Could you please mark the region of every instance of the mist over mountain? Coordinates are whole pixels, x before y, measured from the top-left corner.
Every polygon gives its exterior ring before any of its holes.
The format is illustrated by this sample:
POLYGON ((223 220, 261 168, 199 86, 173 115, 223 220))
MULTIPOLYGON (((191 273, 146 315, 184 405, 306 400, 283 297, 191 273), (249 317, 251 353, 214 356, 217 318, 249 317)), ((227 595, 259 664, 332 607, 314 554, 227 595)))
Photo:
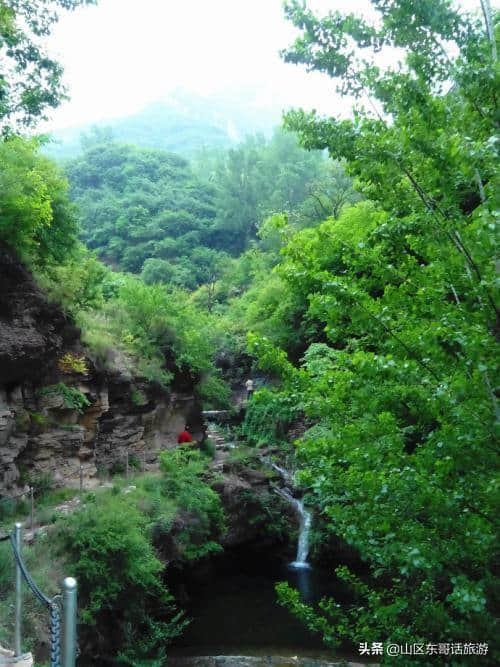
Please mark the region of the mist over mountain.
POLYGON ((269 136, 273 127, 280 123, 281 107, 276 103, 262 103, 253 93, 243 90, 232 90, 205 96, 179 89, 167 95, 133 115, 57 130, 52 133, 53 141, 44 149, 47 154, 57 159, 71 158, 81 152, 81 138, 96 128, 109 133, 115 141, 151 148, 163 149, 188 156, 202 147, 225 148, 242 140, 249 134, 262 133, 269 136))

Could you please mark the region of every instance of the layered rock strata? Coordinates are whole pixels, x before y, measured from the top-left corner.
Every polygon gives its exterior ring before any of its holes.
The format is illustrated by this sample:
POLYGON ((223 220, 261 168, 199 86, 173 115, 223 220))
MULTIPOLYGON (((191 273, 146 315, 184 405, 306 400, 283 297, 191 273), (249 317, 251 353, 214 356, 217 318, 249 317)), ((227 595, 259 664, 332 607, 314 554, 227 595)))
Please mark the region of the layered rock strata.
POLYGON ((80 332, 57 306, 49 302, 30 274, 6 247, 0 247, 0 495, 11 496, 23 491, 31 483, 78 484, 81 466, 86 482, 95 477, 100 469, 125 469, 127 452, 130 466, 146 466, 155 462, 160 450, 175 447, 177 434, 188 421, 195 435, 201 435, 201 412, 193 396, 186 393, 167 393, 151 386, 141 378, 134 378, 122 364, 116 363, 113 370, 98 369, 92 362, 80 340, 80 332), (76 363, 70 361, 84 360, 83 369, 76 363))

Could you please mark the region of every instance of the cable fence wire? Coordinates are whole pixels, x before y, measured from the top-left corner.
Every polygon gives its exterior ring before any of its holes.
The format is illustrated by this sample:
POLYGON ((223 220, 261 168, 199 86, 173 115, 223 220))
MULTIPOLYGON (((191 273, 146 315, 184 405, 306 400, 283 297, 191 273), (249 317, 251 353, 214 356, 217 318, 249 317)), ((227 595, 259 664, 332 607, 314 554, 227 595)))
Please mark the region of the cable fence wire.
MULTIPOLYGON (((14 495, 3 495, 0 499, 0 521, 10 519, 15 516, 26 514, 30 522, 30 526, 33 531, 35 520, 35 498, 43 496, 48 490, 47 488, 37 488, 36 484, 32 483, 27 490, 14 495), (30 503, 27 507, 21 508, 15 505, 9 510, 4 510, 6 504, 20 502, 30 503)), ((137 452, 126 452, 123 458, 124 473, 127 481, 133 476, 141 472, 141 460, 137 452)), ((64 469, 65 476, 75 475, 79 477, 79 485, 78 492, 81 500, 84 489, 83 476, 86 471, 95 470, 94 464, 80 464, 73 467, 64 469)), ((145 473, 146 461, 146 452, 142 451, 142 472, 145 473)))
MULTIPOLYGON (((26 498, 30 492, 30 488, 33 488, 35 495, 39 495, 44 494, 45 490, 36 489, 36 485, 30 483, 28 490, 15 495, 9 496, 3 495, 5 496, 0 497, 0 503, 18 499, 21 498, 26 498)), ((79 473, 81 469, 86 470, 84 469, 91 470, 95 466, 89 465, 80 465, 69 469, 65 469, 64 472, 70 474, 75 473, 79 473)))
POLYGON ((51 598, 44 594, 32 578, 26 566, 18 549, 14 532, 8 536, 10 540, 14 558, 21 572, 23 578, 36 599, 38 599, 49 611, 50 660, 50 667, 60 667, 61 663, 61 610, 60 606, 62 601, 61 595, 58 594, 51 598))
POLYGON ((12 496, 4 496, 0 498, 0 503, 2 502, 6 502, 19 499, 20 498, 25 498, 29 493, 29 491, 26 491, 19 494, 12 496))
MULTIPOLYGON (((136 473, 141 469, 144 472, 146 462, 145 457, 145 450, 142 454, 142 462, 137 453, 138 452, 126 453, 123 458, 124 473, 128 472, 130 475, 136 473)), ((0 503, 9 502, 13 500, 23 499, 27 500, 30 493, 30 489, 33 487, 34 495, 43 495, 45 490, 36 489, 36 484, 32 483, 27 490, 15 495, 4 495, 0 497, 0 503)), ((72 468, 65 468, 63 472, 67 475, 71 475, 72 473, 79 474, 82 470, 94 470, 94 465, 88 465, 81 464, 72 468)))
MULTIPOLYGON (((42 497, 50 488, 37 488, 36 480, 33 481, 27 490, 14 495, 4 495, 0 497, 0 522, 21 515, 27 515, 31 530, 34 531, 36 510, 44 510, 43 506, 36 508, 35 499, 42 497), (25 503, 28 505, 20 507, 19 503, 25 503), (8 508, 10 502, 13 506, 8 508)), ((130 479, 141 472, 144 473, 146 469, 146 450, 142 451, 142 466, 138 452, 129 453, 128 449, 123 457, 123 463, 125 478, 128 484, 130 479)), ((80 479, 77 492, 81 501, 84 490, 84 473, 87 471, 95 471, 94 464, 80 464, 73 467, 64 469, 65 477, 73 475, 80 479)))
MULTIPOLYGON (((43 507, 36 508, 35 498, 42 498, 49 489, 45 488, 37 488, 33 483, 28 489, 17 494, 0 497, 0 521, 4 521, 20 515, 26 515, 29 522, 30 529, 34 531, 36 510, 43 510, 43 507)), ((86 464, 66 469, 67 475, 79 474, 79 494, 81 500, 83 489, 83 472, 95 469, 92 465, 86 464)))
MULTIPOLYGON (((129 453, 127 452, 123 458, 124 473, 128 467, 130 474, 137 473, 141 465, 141 460, 136 452, 129 453)), ((42 495, 46 490, 42 491, 36 488, 36 484, 30 484, 28 490, 15 495, 8 496, 4 495, 0 498, 0 503, 7 502, 19 499, 27 499, 30 493, 30 488, 33 488, 35 495, 42 495)), ((72 468, 66 468, 62 471, 67 475, 71 475, 73 473, 79 473, 83 470, 94 470, 94 465, 88 465, 81 464, 72 468)), ((143 460, 142 470, 144 470, 145 464, 145 452, 142 452, 143 460)))

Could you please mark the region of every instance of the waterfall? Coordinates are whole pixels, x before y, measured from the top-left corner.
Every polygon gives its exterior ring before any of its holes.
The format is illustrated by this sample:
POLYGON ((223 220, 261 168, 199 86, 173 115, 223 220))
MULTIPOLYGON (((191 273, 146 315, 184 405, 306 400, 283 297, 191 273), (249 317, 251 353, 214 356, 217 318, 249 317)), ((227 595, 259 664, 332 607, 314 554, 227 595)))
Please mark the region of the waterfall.
POLYGON ((300 518, 300 526, 297 550, 296 559, 292 564, 293 566, 298 568, 303 567, 309 567, 307 559, 309 548, 309 534, 311 522, 311 513, 304 508, 303 501, 297 501, 297 508, 300 518))
POLYGON ((285 483, 293 483, 293 476, 290 472, 271 461, 267 459, 263 459, 265 463, 277 472, 281 476, 285 483))
POLYGON ((309 548, 309 535, 311 523, 311 513, 304 508, 303 501, 298 499, 294 498, 288 489, 275 489, 276 493, 283 498, 294 507, 298 514, 300 519, 299 535, 298 539, 296 559, 290 564, 296 568, 308 568, 311 566, 307 563, 307 559, 309 548))

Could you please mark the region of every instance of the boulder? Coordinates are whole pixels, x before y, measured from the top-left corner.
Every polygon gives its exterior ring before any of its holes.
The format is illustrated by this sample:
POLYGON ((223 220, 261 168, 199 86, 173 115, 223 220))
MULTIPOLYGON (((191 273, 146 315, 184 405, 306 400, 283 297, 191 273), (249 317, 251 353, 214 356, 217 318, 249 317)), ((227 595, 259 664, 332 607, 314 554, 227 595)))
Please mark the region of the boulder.
POLYGON ((15 667, 33 667, 33 658, 31 653, 27 653, 20 655, 22 656, 15 657, 14 652, 4 648, 0 646, 0 667, 4 667, 8 666, 15 667))

